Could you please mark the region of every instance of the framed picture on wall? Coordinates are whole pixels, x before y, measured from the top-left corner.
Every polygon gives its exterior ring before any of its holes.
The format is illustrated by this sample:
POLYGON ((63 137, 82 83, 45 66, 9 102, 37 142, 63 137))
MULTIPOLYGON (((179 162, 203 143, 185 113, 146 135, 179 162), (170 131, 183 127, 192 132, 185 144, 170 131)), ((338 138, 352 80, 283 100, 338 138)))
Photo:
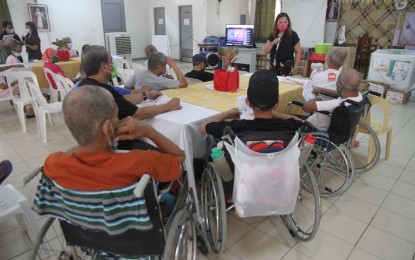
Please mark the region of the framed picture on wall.
POLYGON ((50 25, 49 18, 48 9, 46 5, 34 4, 28 4, 29 17, 31 22, 33 22, 36 26, 38 31, 50 31, 50 25))
POLYGON ((327 0, 326 19, 326 21, 337 21, 339 20, 340 12, 340 8, 341 4, 340 0, 327 0))

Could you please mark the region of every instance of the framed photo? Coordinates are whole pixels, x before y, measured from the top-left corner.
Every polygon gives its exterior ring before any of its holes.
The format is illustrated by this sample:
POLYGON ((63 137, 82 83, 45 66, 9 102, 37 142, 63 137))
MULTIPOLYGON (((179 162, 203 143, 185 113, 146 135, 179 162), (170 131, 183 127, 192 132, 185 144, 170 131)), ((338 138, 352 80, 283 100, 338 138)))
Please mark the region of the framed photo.
POLYGON ((341 5, 340 0, 327 0, 326 19, 326 21, 337 21, 339 20, 340 12, 340 7, 341 5))
POLYGON ((34 23, 36 26, 38 31, 50 31, 50 24, 49 20, 48 9, 46 5, 34 4, 28 4, 28 8, 30 21, 34 23))

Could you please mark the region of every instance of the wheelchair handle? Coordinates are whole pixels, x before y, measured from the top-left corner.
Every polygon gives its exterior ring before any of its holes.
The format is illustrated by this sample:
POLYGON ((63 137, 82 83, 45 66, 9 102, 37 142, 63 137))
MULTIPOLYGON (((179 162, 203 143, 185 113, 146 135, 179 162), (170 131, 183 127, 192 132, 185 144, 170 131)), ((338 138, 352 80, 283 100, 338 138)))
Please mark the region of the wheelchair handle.
POLYGON ((380 93, 373 91, 370 90, 366 92, 369 94, 374 95, 380 97, 381 97, 381 93, 380 93))
POLYGON ((349 103, 356 106, 360 106, 361 102, 353 101, 355 100, 346 99, 345 102, 349 103))
POLYGON ((300 101, 295 100, 289 103, 292 104, 302 107, 304 106, 305 102, 302 102, 300 101))
POLYGON ((135 196, 139 198, 144 196, 144 191, 151 177, 149 174, 144 174, 141 178, 139 182, 133 192, 135 196))
POLYGON ((338 95, 330 94, 325 92, 322 92, 318 94, 324 96, 334 99, 336 99, 340 96, 338 95))
POLYGON ((39 167, 34 168, 22 177, 23 185, 24 186, 28 183, 35 177, 36 177, 37 174, 42 171, 42 166, 37 166, 39 167))

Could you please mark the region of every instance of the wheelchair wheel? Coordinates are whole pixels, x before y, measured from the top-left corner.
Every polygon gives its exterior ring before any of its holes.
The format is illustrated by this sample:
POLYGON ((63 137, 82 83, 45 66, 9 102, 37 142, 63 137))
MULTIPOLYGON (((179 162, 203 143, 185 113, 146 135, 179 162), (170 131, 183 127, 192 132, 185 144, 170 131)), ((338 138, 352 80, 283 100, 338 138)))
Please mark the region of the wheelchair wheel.
POLYGON ((323 197, 331 197, 340 195, 349 189, 354 179, 354 166, 352 157, 345 145, 337 145, 328 140, 328 136, 326 136, 322 133, 312 133, 316 138, 316 143, 307 161, 307 163, 314 175, 318 186, 320 195, 323 197))
POLYGON ((381 149, 380 143, 378 138, 376 134, 372 129, 372 128, 363 122, 360 121, 357 126, 353 138, 349 141, 347 145, 350 152, 353 158, 355 167, 355 173, 360 174, 368 171, 374 167, 378 162, 380 157, 381 149))
POLYGON ((212 163, 209 163, 206 167, 203 173, 201 183, 201 200, 202 222, 202 228, 205 232, 213 252, 218 255, 224 250, 226 241, 226 211, 224 193, 221 178, 216 171, 212 163))
POLYGON ((192 217, 192 213, 186 209, 181 209, 176 213, 172 222, 171 227, 167 235, 166 245, 164 252, 164 259, 196 259, 196 229, 194 221, 192 217))
POLYGON ((44 241, 44 238, 53 223, 56 219, 53 217, 48 217, 46 221, 41 228, 36 237, 33 243, 33 245, 28 258, 30 260, 38 259, 37 256, 39 255, 40 259, 48 258, 65 259, 83 259, 86 255, 95 256, 100 255, 102 252, 91 250, 86 251, 78 247, 72 246, 68 246, 65 242, 61 249, 57 249, 49 244, 49 242, 44 241))
POLYGON ((320 223, 321 215, 321 210, 320 197, 317 184, 314 176, 310 168, 306 164, 300 172, 300 191, 297 200, 294 212, 288 215, 280 216, 289 230, 292 236, 302 241, 310 241, 315 237, 320 223))

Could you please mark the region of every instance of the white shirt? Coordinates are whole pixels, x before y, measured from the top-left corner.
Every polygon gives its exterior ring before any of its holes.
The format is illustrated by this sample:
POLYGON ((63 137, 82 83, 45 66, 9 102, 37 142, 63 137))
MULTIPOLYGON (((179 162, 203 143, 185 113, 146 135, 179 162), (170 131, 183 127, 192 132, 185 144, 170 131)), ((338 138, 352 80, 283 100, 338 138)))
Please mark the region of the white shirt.
POLYGON ((338 70, 331 69, 327 69, 327 70, 316 73, 312 78, 312 86, 314 87, 318 87, 332 90, 336 90, 336 84, 340 71, 338 70))
POLYGON ((143 71, 140 71, 136 70, 133 75, 129 78, 125 84, 127 86, 134 86, 135 90, 143 86, 147 86, 151 88, 153 90, 163 90, 173 88, 179 88, 180 82, 179 80, 170 79, 163 77, 159 77, 153 73, 147 70, 143 71))
MULTIPOLYGON (((321 130, 326 130, 330 127, 331 117, 327 115, 321 113, 315 112, 314 114, 310 116, 307 120, 311 123, 317 128, 321 130)), ((337 98, 339 99, 335 99, 326 101, 316 101, 317 111, 326 111, 331 112, 342 103, 345 99, 337 98)), ((349 99, 358 102, 362 101, 363 99, 362 95, 359 93, 357 97, 350 97, 346 99, 349 99)), ((347 104, 345 105, 349 105, 351 104, 347 104)))

